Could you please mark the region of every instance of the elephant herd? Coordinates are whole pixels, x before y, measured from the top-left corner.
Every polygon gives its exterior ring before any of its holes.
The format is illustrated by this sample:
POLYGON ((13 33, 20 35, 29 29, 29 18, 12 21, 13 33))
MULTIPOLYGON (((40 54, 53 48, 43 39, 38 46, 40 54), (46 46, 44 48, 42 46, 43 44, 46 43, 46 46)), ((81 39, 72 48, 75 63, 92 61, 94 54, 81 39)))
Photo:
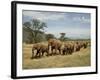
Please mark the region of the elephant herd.
POLYGON ((88 44, 88 42, 86 41, 77 41, 63 42, 59 40, 55 39, 50 39, 49 41, 48 39, 48 44, 38 43, 33 44, 32 51, 32 55, 31 59, 35 58, 39 57, 37 58, 44 56, 44 55, 49 56, 56 55, 60 54, 58 55, 63 55, 72 54, 73 52, 80 51, 81 48, 87 48, 88 44))

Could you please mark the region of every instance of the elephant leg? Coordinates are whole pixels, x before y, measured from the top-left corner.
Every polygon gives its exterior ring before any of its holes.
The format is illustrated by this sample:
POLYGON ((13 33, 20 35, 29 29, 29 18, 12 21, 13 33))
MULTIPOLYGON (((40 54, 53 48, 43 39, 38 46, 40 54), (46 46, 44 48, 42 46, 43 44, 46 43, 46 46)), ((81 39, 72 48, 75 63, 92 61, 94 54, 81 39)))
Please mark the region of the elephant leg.
POLYGON ((58 51, 59 49, 59 54, 61 54, 61 50, 59 48, 58 51))
POLYGON ((68 49, 67 48, 65 50, 67 56, 68 52, 68 49))
POLYGON ((34 50, 32 48, 32 55, 31 59, 35 58, 34 57, 34 50))
POLYGON ((46 50, 47 55, 45 56, 49 56, 50 54, 49 55, 49 50, 46 50))
POLYGON ((66 55, 66 51, 65 50, 64 55, 66 55))
POLYGON ((69 55, 70 53, 70 48, 69 50, 69 55))
POLYGON ((65 55, 65 49, 63 52, 63 55, 65 55))
POLYGON ((39 50, 38 54, 39 56, 40 57, 41 57, 42 51, 39 50))
POLYGON ((42 56, 44 56, 44 50, 42 53, 42 56))
POLYGON ((48 50, 47 48, 48 52, 47 50, 48 53, 46 54, 51 55, 52 55, 52 46, 48 46, 48 50))
POLYGON ((70 55, 72 52, 71 47, 70 49, 70 55))
POLYGON ((72 54, 72 50, 71 48, 70 54, 72 54))
POLYGON ((57 53, 57 47, 55 50, 55 56, 57 53))
POLYGON ((53 49, 54 50, 52 47, 51 51, 51 55, 54 55, 53 49))
POLYGON ((70 48, 69 50, 69 55, 70 53, 70 48))
POLYGON ((43 50, 45 51, 42 51, 42 56, 46 55, 44 54, 47 53, 46 57, 48 55, 48 51, 47 50, 43 50))
POLYGON ((58 51, 59 49, 59 54, 63 53, 62 52, 62 51, 59 47, 58 51))
POLYGON ((70 54, 72 54, 72 49, 70 49, 70 54))
POLYGON ((67 54, 69 54, 69 49, 67 49, 67 54))
POLYGON ((38 49, 37 52, 35 56, 36 58, 39 57, 40 57, 40 51, 38 49))
POLYGON ((32 51, 32 55, 31 59, 35 58, 35 54, 37 54, 33 51, 37 50, 33 48, 32 51))

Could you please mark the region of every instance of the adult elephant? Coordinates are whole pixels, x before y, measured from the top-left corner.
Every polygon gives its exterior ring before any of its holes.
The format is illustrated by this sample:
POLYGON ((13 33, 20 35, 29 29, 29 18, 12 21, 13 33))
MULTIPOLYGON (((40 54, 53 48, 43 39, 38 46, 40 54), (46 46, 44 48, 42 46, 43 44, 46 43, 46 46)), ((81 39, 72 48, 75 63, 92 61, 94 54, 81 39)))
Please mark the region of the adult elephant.
POLYGON ((57 54, 57 50, 59 50, 60 55, 61 54, 61 50, 62 42, 60 40, 54 39, 49 39, 48 42, 48 47, 51 52, 51 54, 49 52, 49 56, 50 55, 55 54, 53 55, 57 54), (55 48, 55 53, 53 53, 53 51, 55 48))
POLYGON ((75 44, 75 51, 80 51, 81 47, 80 43, 77 41, 75 44))
POLYGON ((72 43, 65 43, 63 49, 62 48, 63 55, 68 54, 72 54, 74 51, 74 44, 72 43))
POLYGON ((83 44, 83 48, 87 48, 88 46, 88 42, 84 42, 83 44))

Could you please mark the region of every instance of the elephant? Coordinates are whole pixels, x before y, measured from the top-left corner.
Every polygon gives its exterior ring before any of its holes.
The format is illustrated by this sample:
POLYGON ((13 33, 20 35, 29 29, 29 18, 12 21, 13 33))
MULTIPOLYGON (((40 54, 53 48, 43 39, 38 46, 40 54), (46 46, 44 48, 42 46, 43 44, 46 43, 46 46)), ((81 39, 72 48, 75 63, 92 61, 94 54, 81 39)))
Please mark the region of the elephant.
POLYGON ((84 42, 83 45, 84 48, 87 48, 88 44, 88 42, 84 42))
POLYGON ((41 52, 43 57, 45 52, 48 54, 46 56, 50 56, 48 55, 49 52, 48 45, 42 44, 40 50, 40 54, 41 52))
POLYGON ((63 55, 68 54, 72 54, 74 51, 74 44, 70 43, 68 43, 66 44, 65 42, 64 46, 63 50, 62 48, 63 55))
POLYGON ((80 51, 81 47, 79 42, 76 42, 75 45, 75 51, 80 51))
POLYGON ((32 51, 32 55, 31 59, 43 56, 45 52, 48 54, 48 45, 47 45, 40 43, 35 43, 37 44, 33 44, 32 51), (36 49, 36 53, 35 51, 36 49))
POLYGON ((49 55, 51 55, 55 54, 53 55, 57 54, 57 50, 59 50, 59 54, 61 54, 61 50, 62 42, 60 40, 54 39, 49 39, 48 42, 48 47, 51 52, 51 54, 49 52, 49 55), (55 48, 55 52, 54 54, 53 51, 55 48))

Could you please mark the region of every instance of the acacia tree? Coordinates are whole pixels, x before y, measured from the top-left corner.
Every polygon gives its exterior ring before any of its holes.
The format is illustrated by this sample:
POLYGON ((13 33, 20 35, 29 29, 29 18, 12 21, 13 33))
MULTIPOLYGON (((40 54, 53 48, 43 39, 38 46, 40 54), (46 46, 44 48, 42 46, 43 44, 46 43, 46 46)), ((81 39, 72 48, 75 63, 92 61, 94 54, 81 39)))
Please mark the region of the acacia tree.
POLYGON ((61 36, 60 39, 62 41, 66 40, 65 39, 65 34, 67 33, 60 33, 61 36))

